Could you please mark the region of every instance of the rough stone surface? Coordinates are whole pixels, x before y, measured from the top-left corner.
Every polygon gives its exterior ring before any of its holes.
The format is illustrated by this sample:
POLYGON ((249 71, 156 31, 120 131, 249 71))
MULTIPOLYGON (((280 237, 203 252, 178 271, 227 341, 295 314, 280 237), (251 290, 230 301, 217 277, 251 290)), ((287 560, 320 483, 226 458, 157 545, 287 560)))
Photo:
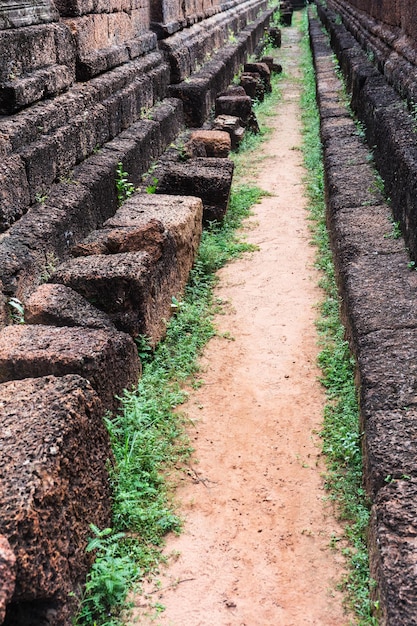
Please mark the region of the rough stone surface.
POLYGON ((110 524, 110 497, 106 463, 110 455, 108 436, 102 420, 104 410, 98 396, 86 380, 75 375, 58 378, 52 376, 8 382, 0 385, 1 426, 0 445, 2 462, 0 468, 0 531, 9 541, 16 558, 16 586, 12 604, 8 607, 6 624, 17 626, 48 623, 52 626, 70 626, 70 615, 76 602, 68 598, 68 592, 79 591, 79 585, 83 584, 92 559, 85 549, 90 534, 89 523, 95 523, 100 529, 110 524))
POLYGON ((341 168, 337 166, 333 167, 326 167, 325 171, 326 191, 326 199, 332 213, 342 208, 374 205, 381 204, 384 199, 376 184, 374 175, 369 166, 359 165, 354 165, 341 168))
POLYGON ((0 624, 5 620, 6 608, 12 597, 15 589, 16 573, 16 557, 12 549, 8 540, 4 535, 0 535, 0 578, 1 582, 0 589, 0 624))
POLYGON ((201 144, 204 146, 207 157, 214 157, 223 158, 228 157, 231 149, 231 141, 230 136, 227 132, 212 130, 198 130, 191 133, 190 140, 193 144, 201 144))
POLYGON ((234 166, 232 161, 227 159, 203 158, 197 158, 184 163, 167 162, 157 167, 153 173, 158 180, 156 193, 195 196, 201 198, 204 207, 203 218, 206 223, 214 220, 221 221, 227 211, 234 166))
POLYGON ((97 307, 106 312, 117 328, 133 336, 146 335, 154 345, 165 335, 165 321, 169 318, 172 295, 178 295, 177 285, 171 285, 169 268, 175 267, 175 251, 172 245, 165 255, 165 263, 154 263, 146 252, 138 252, 80 257, 68 261, 60 266, 52 279, 57 282, 67 285, 82 295, 88 300, 93 301, 97 307))
POLYGON ((240 85, 244 88, 246 95, 250 97, 253 100, 257 100, 261 102, 264 100, 265 93, 265 89, 259 73, 253 72, 243 72, 240 77, 240 85))
POLYGON ((30 202, 29 187, 23 162, 20 157, 15 155, 2 160, 0 164, 0 232, 7 230, 11 224, 21 217, 27 210, 30 202))
POLYGON ((416 539, 417 535, 417 482, 415 478, 409 480, 405 478, 394 481, 380 490, 373 507, 370 525, 370 533, 371 575, 378 583, 378 592, 381 615, 380 622, 387 625, 396 624, 411 626, 416 623, 417 607, 417 598, 415 592, 417 584, 417 573, 416 569, 417 555, 416 539))
POLYGON ((0 333, 0 382, 50 375, 62 376, 68 374, 78 374, 90 381, 106 408, 112 409, 117 406, 116 395, 120 396, 123 390, 137 384, 140 370, 140 366, 135 344, 130 337, 117 331, 85 328, 56 327, 37 325, 14 325, 5 327, 0 333))
POLYGON ((417 433, 416 408, 412 406, 396 410, 362 412, 363 431, 364 430, 363 448, 365 468, 365 473, 364 477, 368 493, 373 497, 386 485, 388 476, 394 479, 401 479, 404 475, 417 478, 417 470, 415 462, 417 451, 417 433))
POLYGON ((144 194, 135 194, 124 203, 114 216, 105 223, 104 236, 98 231, 86 244, 94 246, 95 251, 103 252, 103 245, 108 246, 110 241, 116 240, 118 244, 133 233, 156 227, 156 237, 146 243, 153 257, 145 251, 131 252, 80 257, 70 260, 59 267, 51 280, 69 286, 107 313, 116 327, 135 336, 142 334, 148 336, 155 344, 165 335, 166 321, 171 313, 172 296, 179 296, 184 288, 197 251, 202 229, 202 201, 198 198, 144 194), (160 223, 165 228, 160 233, 160 223))
POLYGON ((123 206, 116 212, 115 216, 105 222, 105 226, 117 229, 141 228, 146 227, 153 220, 164 224, 166 243, 171 241, 174 243, 176 259, 176 268, 171 268, 173 285, 179 284, 180 291, 185 286, 199 246, 202 230, 203 205, 201 200, 195 197, 173 196, 165 196, 161 194, 136 194, 125 202, 123 206), (173 279, 176 273, 178 278, 173 279))
POLYGON ((271 72, 270 68, 267 63, 261 62, 257 62, 255 63, 246 63, 244 66, 244 72, 257 73, 259 74, 263 84, 266 93, 270 93, 272 91, 271 82, 271 72))
POLYGON ((244 126, 241 126, 240 120, 237 116, 221 115, 215 118, 213 122, 213 130, 220 130, 229 134, 231 139, 231 145, 232 149, 237 149, 239 145, 243 139, 245 132, 244 126))
POLYGON ((417 304, 415 295, 417 291, 417 273, 409 270, 408 265, 409 259, 405 253, 402 251, 396 254, 377 254, 361 255, 340 270, 344 295, 343 307, 348 310, 351 321, 351 331, 353 340, 356 345, 369 333, 383 329, 417 328, 417 304))
POLYGON ((53 284, 43 284, 33 293, 25 303, 25 322, 31 325, 35 324, 39 324, 47 326, 71 327, 76 326, 100 329, 110 329, 114 330, 114 326, 107 315, 90 304, 87 300, 71 289, 63 285, 53 284))
MULTIPOLYGON (((331 51, 317 23, 313 20, 310 29, 319 83, 318 92, 320 105, 323 110, 322 131, 327 177, 328 220, 344 310, 357 362, 357 380, 360 391, 361 428, 366 488, 373 501, 369 538, 371 575, 378 583, 373 593, 379 602, 378 622, 382 624, 416 624, 417 607, 415 594, 417 551, 415 519, 417 503, 415 410, 417 398, 416 371, 417 310, 415 306, 417 284, 415 272, 410 271, 404 241, 393 236, 393 220, 401 222, 401 231, 412 241, 410 234, 415 228, 415 211, 411 209, 415 188, 415 147, 410 124, 406 121, 403 107, 396 106, 390 89, 384 87, 381 79, 363 58, 364 54, 352 50, 352 37, 346 35, 342 24, 331 24, 331 41, 340 54, 342 67, 354 92, 353 103, 361 119, 367 123, 366 134, 372 145, 377 165, 381 165, 392 202, 394 217, 388 222, 389 209, 369 186, 363 151, 357 150, 351 122, 340 111, 329 114, 336 101, 337 82, 330 77, 331 51)), ((333 0, 330 3, 350 11, 348 4, 333 0)), ((330 14, 318 3, 319 11, 328 19, 330 14)), ((366 10, 370 3, 361 3, 366 10)), ((360 30, 360 20, 354 25, 360 30)), ((375 8, 383 3, 372 3, 375 8)))
POLYGON ((165 240, 167 236, 162 222, 155 219, 151 219, 148 223, 143 225, 126 227, 122 228, 102 229, 93 232, 84 240, 79 244, 73 247, 72 252, 73 256, 90 256, 96 254, 113 254, 127 252, 146 251, 150 257, 156 261, 162 256, 165 240))

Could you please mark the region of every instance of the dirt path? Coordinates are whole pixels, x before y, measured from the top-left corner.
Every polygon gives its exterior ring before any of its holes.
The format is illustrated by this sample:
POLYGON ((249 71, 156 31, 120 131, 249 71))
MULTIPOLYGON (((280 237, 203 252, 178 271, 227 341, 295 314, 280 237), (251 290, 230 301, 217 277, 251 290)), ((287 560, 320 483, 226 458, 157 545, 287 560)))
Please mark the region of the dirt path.
POLYGON ((264 146, 253 178, 259 186, 273 194, 258 205, 247 229, 248 240, 260 247, 259 251, 223 268, 216 295, 228 304, 216 321, 220 333, 230 333, 234 340, 216 336, 207 347, 203 361, 205 385, 191 397, 186 410, 195 427, 190 433, 195 449, 195 463, 177 493, 186 519, 183 534, 169 539, 166 552, 177 551, 179 555, 160 576, 160 589, 150 588, 148 598, 139 597, 135 623, 180 626, 342 626, 350 622, 341 608, 341 598, 334 588, 343 571, 337 555, 328 548, 332 532, 338 532, 337 524, 325 502, 321 474, 323 468, 316 429, 320 428, 324 398, 317 378, 316 357, 315 306, 321 297, 308 228, 302 180, 300 122, 298 68, 299 36, 294 28, 284 30, 285 80, 277 117, 271 119, 275 131, 264 146), (147 601, 166 607, 154 620, 147 616, 147 601))

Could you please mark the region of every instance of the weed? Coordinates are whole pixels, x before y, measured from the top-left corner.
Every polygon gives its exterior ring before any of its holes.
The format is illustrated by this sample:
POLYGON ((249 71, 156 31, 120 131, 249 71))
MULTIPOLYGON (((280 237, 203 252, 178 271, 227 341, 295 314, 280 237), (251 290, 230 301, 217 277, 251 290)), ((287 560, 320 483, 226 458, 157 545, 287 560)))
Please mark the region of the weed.
POLYGON ((402 236, 400 222, 398 221, 391 220, 392 226, 392 230, 388 233, 384 235, 384 238, 391 239, 398 239, 402 236))
POLYGON ((39 192, 35 194, 35 199, 36 203, 40 204, 44 204, 46 202, 48 198, 48 194, 46 193, 41 193, 39 192))
POLYGON ((73 624, 84 624, 94 626, 99 623, 104 625, 103 621, 96 621, 106 615, 106 625, 111 626, 120 623, 117 617, 117 610, 124 606, 128 589, 140 577, 140 570, 135 561, 131 559, 126 548, 124 554, 120 547, 126 540, 125 533, 115 533, 112 529, 108 528, 101 530, 92 524, 90 528, 95 536, 89 542, 86 548, 87 552, 95 551, 95 560, 86 582, 85 593, 81 603, 81 610, 73 624))
POLYGON ((8 304, 10 311, 10 315, 12 323, 17 324, 24 324, 25 322, 24 318, 25 312, 23 303, 16 297, 12 297, 8 299, 8 304))
POLYGON ((140 108, 140 117, 141 119, 145 119, 152 120, 153 118, 153 114, 152 110, 148 107, 144 107, 146 106, 140 108))
POLYGON ((237 39, 236 35, 232 29, 230 28, 228 28, 228 43, 231 44, 235 44, 237 43, 237 39))
POLYGON ((124 171, 123 164, 120 160, 117 165, 116 174, 116 183, 117 197, 118 205, 121 206, 125 200, 133 194, 135 190, 135 186, 128 179, 128 172, 124 171))
POLYGON ((146 193, 151 194, 155 194, 157 190, 158 182, 159 182, 158 179, 159 178, 153 177, 151 183, 146 188, 146 193))
POLYGON ((60 182, 66 184, 73 184, 75 185, 80 184, 74 179, 74 175, 73 172, 69 172, 68 174, 64 175, 62 175, 59 179, 60 182))
MULTIPOLYGON (((355 363, 345 339, 345 330, 340 321, 339 310, 339 299, 325 218, 323 165, 319 131, 319 119, 316 100, 314 71, 309 44, 307 24, 305 20, 304 27, 302 68, 304 77, 304 89, 302 98, 304 151, 304 161, 307 171, 306 182, 312 226, 313 240, 318 249, 316 265, 322 272, 321 285, 325 292, 325 298, 321 306, 321 315, 317 324, 321 347, 319 362, 322 372, 322 383, 326 389, 327 401, 324 416, 324 425, 321 434, 323 449, 326 456, 327 468, 325 483, 330 498, 337 503, 341 518, 345 523, 343 545, 349 544, 341 550, 349 564, 349 571, 342 585, 346 594, 348 607, 355 612, 363 626, 377 623, 374 614, 376 607, 370 600, 370 590, 373 585, 369 572, 368 555, 366 544, 366 535, 369 518, 369 506, 362 484, 361 433, 359 429, 359 417, 357 395, 354 380, 355 363)), ((337 544, 335 538, 331 543, 334 548, 337 544)))
POLYGON ((43 283, 47 282, 56 270, 60 262, 53 252, 46 252, 46 260, 40 276, 40 281, 43 283))

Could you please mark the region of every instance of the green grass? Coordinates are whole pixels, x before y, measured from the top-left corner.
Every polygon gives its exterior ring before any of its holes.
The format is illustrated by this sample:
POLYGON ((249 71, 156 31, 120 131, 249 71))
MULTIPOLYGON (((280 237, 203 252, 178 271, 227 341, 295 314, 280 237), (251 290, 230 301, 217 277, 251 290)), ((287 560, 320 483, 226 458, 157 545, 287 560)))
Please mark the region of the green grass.
POLYGON ((363 626, 379 624, 374 614, 376 608, 370 600, 370 591, 374 583, 370 578, 366 536, 369 520, 369 506, 362 484, 361 433, 359 429, 359 414, 356 388, 354 383, 355 363, 351 355, 339 313, 339 297, 335 279, 333 263, 325 221, 325 210, 322 153, 319 135, 319 117, 316 103, 315 78, 307 32, 306 20, 304 24, 303 53, 302 61, 304 89, 302 99, 302 108, 304 161, 307 171, 306 183, 314 242, 318 249, 317 265, 322 272, 321 285, 326 296, 322 304, 318 324, 321 348, 319 363, 322 370, 322 383, 326 390, 327 401, 325 409, 323 429, 321 433, 323 448, 327 461, 326 486, 330 499, 334 500, 344 525, 344 535, 334 538, 331 545, 340 547, 348 563, 348 572, 341 586, 346 594, 346 607, 355 614, 355 622, 363 626))

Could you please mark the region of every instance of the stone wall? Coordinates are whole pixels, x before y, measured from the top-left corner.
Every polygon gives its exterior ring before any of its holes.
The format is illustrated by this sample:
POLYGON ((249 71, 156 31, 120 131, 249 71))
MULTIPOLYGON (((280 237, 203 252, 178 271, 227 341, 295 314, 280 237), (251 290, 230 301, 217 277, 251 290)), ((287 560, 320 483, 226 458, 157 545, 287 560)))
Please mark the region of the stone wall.
POLYGON ((356 359, 358 390, 360 405, 360 427, 364 466, 364 483, 372 505, 369 538, 371 576, 379 583, 373 590, 376 617, 381 625, 414 625, 417 608, 415 589, 417 554, 415 542, 417 495, 415 408, 417 384, 415 351, 417 330, 417 311, 416 300, 417 276, 414 269, 417 252, 417 178, 416 121, 401 96, 408 81, 404 72, 388 75, 387 67, 405 68, 404 57, 393 51, 401 34, 389 39, 388 33, 393 31, 372 20, 368 14, 356 12, 346 3, 330 0, 327 7, 316 1, 320 23, 312 20, 310 29, 318 79, 317 91, 321 117, 321 134, 324 152, 327 218, 341 299, 341 307, 352 351, 356 359), (343 85, 335 74, 333 52, 337 57, 354 113, 361 124, 359 133, 344 104, 343 85), (376 176, 377 169, 385 182, 385 197, 376 176), (403 237, 392 235, 393 226, 402 233, 403 237), (328 32, 328 40, 323 33, 323 24, 328 32))
MULTIPOLYGON (((111 453, 102 418, 106 410, 118 410, 117 396, 138 383, 141 367, 133 337, 143 333, 155 345, 164 334, 173 296, 180 297, 196 254, 202 230, 203 203, 196 188, 193 196, 135 193, 121 208, 116 179, 135 189, 142 183, 142 177, 187 126, 196 107, 203 123, 218 92, 226 89, 236 71, 261 40, 273 12, 264 0, 157 0, 20 0, 0 0, 0 303, 0 404, 2 408, 0 443, 0 564, 4 588, 0 597, 0 621, 11 626, 69 626, 77 601, 68 597, 69 592, 79 593, 92 559, 85 552, 91 522, 101 528, 110 524, 110 500, 106 464, 111 453), (199 85, 192 106, 185 87, 199 85)), ((230 189, 233 165, 229 160, 221 169, 230 189)))

